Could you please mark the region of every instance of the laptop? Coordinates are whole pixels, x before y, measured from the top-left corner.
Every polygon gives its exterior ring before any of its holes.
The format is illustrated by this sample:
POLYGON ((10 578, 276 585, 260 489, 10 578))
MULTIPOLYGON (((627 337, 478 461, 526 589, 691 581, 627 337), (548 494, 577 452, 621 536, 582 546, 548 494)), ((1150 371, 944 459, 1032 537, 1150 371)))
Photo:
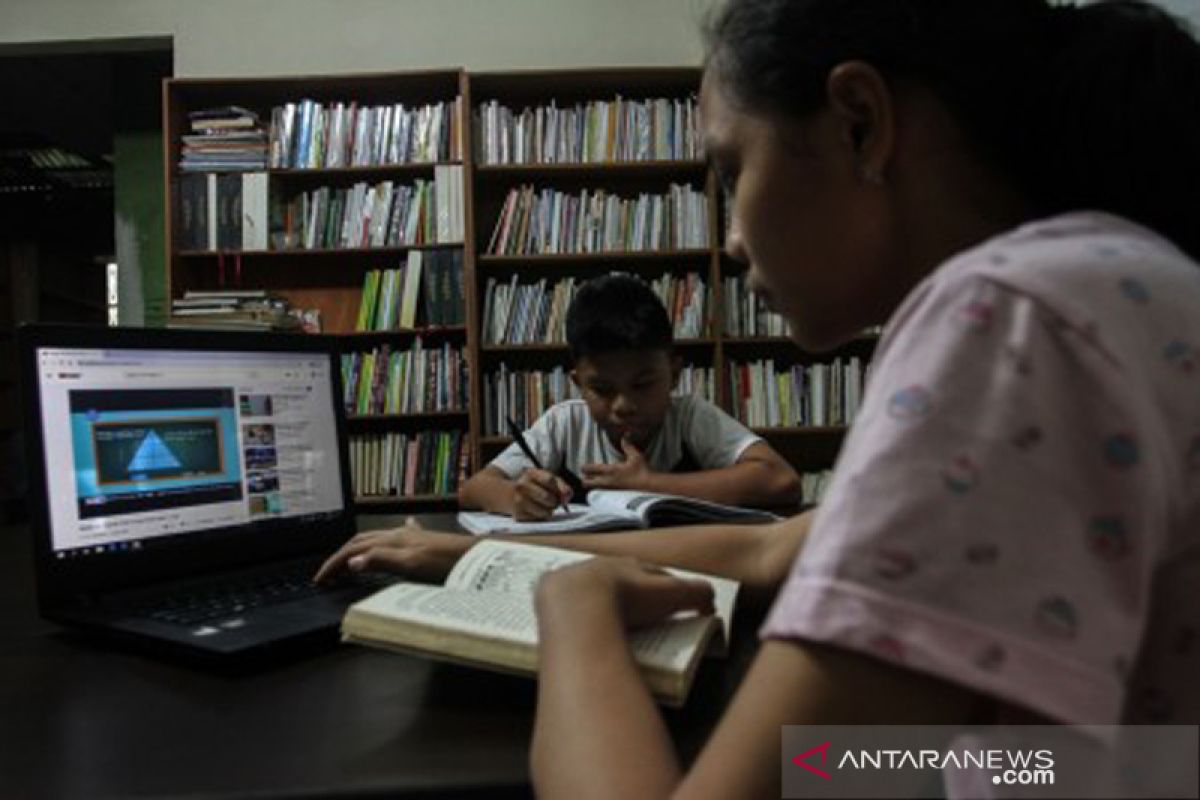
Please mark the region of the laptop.
POLYGON ((33 325, 21 328, 18 335, 27 437, 32 534, 35 538, 35 575, 40 613, 55 622, 152 647, 158 651, 224 664, 249 663, 269 655, 337 643, 337 628, 346 607, 378 586, 371 583, 314 588, 310 579, 317 565, 355 532, 338 357, 331 338, 285 334, 33 325))

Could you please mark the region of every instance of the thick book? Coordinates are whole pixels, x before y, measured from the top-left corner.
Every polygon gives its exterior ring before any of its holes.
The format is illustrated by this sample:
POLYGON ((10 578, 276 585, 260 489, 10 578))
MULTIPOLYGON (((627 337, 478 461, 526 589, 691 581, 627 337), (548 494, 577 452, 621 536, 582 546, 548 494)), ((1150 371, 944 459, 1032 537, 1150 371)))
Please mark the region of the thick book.
POLYGON ((468 511, 458 512, 457 521, 463 528, 477 535, 500 533, 509 534, 602 531, 726 522, 739 524, 772 522, 780 519, 777 515, 761 510, 726 505, 684 496, 624 490, 593 490, 587 493, 586 504, 570 504, 567 509, 558 508, 549 520, 522 523, 506 515, 487 512, 468 511))
MULTIPOLYGON (((531 676, 537 674, 538 642, 533 596, 537 581, 544 572, 592 557, 587 553, 494 540, 478 543, 459 560, 442 586, 398 582, 349 607, 341 626, 343 640, 490 670, 531 676)), ((738 584, 728 579, 671 569, 674 575, 707 580, 713 585, 715 615, 681 614, 660 624, 630 633, 630 648, 649 689, 664 705, 683 706, 703 655, 722 655, 726 652, 738 584)))

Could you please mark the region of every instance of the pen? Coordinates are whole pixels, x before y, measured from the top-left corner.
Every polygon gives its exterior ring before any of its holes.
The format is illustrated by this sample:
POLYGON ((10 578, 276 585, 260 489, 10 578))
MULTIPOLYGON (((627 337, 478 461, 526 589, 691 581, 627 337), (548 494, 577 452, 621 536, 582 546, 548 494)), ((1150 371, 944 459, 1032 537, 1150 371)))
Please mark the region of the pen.
MULTIPOLYGON (((523 453, 537 469, 544 470, 544 468, 535 454, 529 446, 524 437, 521 429, 510 416, 506 418, 510 433, 518 446, 523 453)), ((562 507, 564 511, 570 511, 567 502, 563 500, 562 507)))

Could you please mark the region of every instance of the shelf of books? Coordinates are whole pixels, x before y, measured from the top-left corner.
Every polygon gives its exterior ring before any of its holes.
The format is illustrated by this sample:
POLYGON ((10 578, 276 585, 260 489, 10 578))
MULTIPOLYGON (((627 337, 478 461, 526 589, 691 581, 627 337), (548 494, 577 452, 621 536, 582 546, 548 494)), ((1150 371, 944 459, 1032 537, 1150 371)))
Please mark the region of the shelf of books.
POLYGON ((702 153, 697 116, 698 68, 632 68, 472 73, 459 70, 311 77, 170 80, 165 85, 165 162, 170 209, 167 242, 172 325, 322 332, 339 336, 356 496, 364 509, 450 508, 460 479, 508 445, 506 418, 527 425, 554 402, 573 396, 564 326, 566 309, 581 283, 598 275, 625 271, 648 280, 669 311, 684 368, 676 391, 703 395, 762 433, 819 487, 856 409, 873 343, 870 336, 825 358, 803 354, 788 340, 786 328, 745 286, 744 268, 721 255, 722 199, 702 153))
POLYGON ((813 354, 802 352, 790 339, 786 320, 768 310, 760 297, 748 287, 745 268, 724 257, 721 276, 723 333, 723 399, 727 411, 769 441, 801 472, 805 506, 818 502, 827 484, 844 435, 858 411, 878 331, 868 331, 831 353, 813 354))
POLYGON ((460 69, 409 73, 303 77, 169 80, 165 86, 165 167, 168 191, 168 285, 172 304, 168 325, 332 333, 341 338, 344 403, 349 424, 353 488, 359 504, 374 509, 452 506, 460 477, 470 469, 467 301, 471 281, 469 187, 463 177, 470 161, 464 77, 460 69))

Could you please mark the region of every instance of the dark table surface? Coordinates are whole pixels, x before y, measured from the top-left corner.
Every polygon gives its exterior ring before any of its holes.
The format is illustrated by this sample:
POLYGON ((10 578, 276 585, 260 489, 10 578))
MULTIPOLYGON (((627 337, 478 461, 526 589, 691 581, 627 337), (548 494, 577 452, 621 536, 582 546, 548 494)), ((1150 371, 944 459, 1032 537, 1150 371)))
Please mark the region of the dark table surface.
MULTIPOLYGON (((36 616, 28 530, 22 526, 0 527, 0 798, 389 796, 428 797, 522 797, 528 795, 527 751, 535 702, 535 681, 347 645, 245 674, 225 675, 161 660, 68 633, 36 616)), ((683 757, 696 754, 753 656, 755 623, 740 610, 730 659, 704 663, 686 708, 665 712, 683 757)), ((363 517, 360 529, 398 522, 398 517, 363 517)), ((426 526, 447 528, 453 517, 428 515, 426 526)))

